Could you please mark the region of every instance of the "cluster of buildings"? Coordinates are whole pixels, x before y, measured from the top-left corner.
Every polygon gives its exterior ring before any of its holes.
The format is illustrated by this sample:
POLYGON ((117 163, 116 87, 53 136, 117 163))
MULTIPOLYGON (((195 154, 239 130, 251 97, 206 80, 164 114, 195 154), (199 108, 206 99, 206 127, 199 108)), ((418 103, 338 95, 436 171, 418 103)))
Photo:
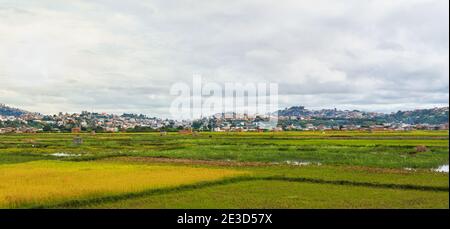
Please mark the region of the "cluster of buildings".
POLYGON ((388 122, 380 124, 375 121, 368 121, 372 124, 357 124, 358 121, 347 121, 350 120, 362 120, 370 119, 369 115, 375 115, 375 113, 372 114, 355 111, 349 112, 341 112, 322 114, 326 116, 321 116, 319 112, 308 115, 303 114, 299 115, 284 115, 280 116, 268 115, 262 115, 252 116, 244 114, 226 113, 213 115, 212 117, 204 118, 194 121, 192 125, 195 129, 206 131, 225 132, 229 131, 240 132, 282 131, 315 131, 338 130, 378 131, 397 131, 420 130, 448 130, 448 123, 438 124, 411 124, 400 122, 388 122), (352 124, 322 124, 325 123, 332 123, 337 120, 347 120, 346 122, 352 124), (359 116, 364 114, 364 118, 359 116), (275 123, 270 120, 276 120, 275 123))
POLYGON ((287 108, 278 111, 278 115, 281 120, 307 120, 315 118, 323 118, 346 119, 370 119, 378 117, 382 114, 375 112, 368 112, 356 110, 339 110, 335 108, 333 109, 309 110, 302 106, 295 106, 287 108))
POLYGON ((10 116, 6 117, 0 116, 0 122, 3 123, 3 128, 0 124, 0 133, 6 133, 13 132, 17 133, 46 131, 61 132, 68 132, 75 128, 79 128, 82 131, 94 131, 109 132, 130 131, 139 128, 143 130, 155 130, 167 128, 180 129, 185 129, 190 128, 191 122, 147 117, 143 115, 128 114, 118 115, 102 113, 92 113, 84 111, 81 113, 76 113, 72 114, 64 113, 60 113, 56 115, 48 115, 32 114, 28 113, 19 117, 10 116))
MULTIPOLYGON (((3 133, 32 133, 37 131, 37 129, 32 127, 28 126, 28 118, 32 118, 28 116, 22 116, 18 117, 14 116, 4 116, 0 115, 0 134, 3 133)), ((38 119, 41 118, 36 116, 31 119, 38 119)))
POLYGON ((365 126, 352 124, 348 125, 333 126, 329 126, 321 124, 319 125, 315 125, 308 123, 304 127, 300 126, 290 125, 282 129, 285 130, 298 130, 311 131, 318 130, 316 131, 337 130, 344 130, 367 131, 399 131, 422 130, 448 130, 449 126, 448 123, 442 124, 416 124, 394 123, 386 123, 382 124, 365 126))
POLYGON ((220 124, 216 125, 211 128, 208 128, 207 125, 202 125, 199 129, 204 131, 227 132, 229 131, 234 132, 251 132, 274 131, 326 131, 337 130, 343 131, 347 130, 360 131, 399 131, 422 130, 448 130, 449 128, 448 123, 435 125, 429 124, 419 124, 411 125, 413 124, 393 123, 387 123, 380 125, 372 125, 368 126, 356 125, 353 124, 349 125, 340 125, 330 126, 322 124, 316 125, 309 123, 305 124, 304 126, 300 125, 296 125, 292 124, 284 126, 282 125, 272 126, 269 128, 265 128, 264 123, 258 122, 244 122, 224 122, 220 124))
MULTIPOLYGON (((381 131, 391 130, 396 131, 419 130, 448 130, 448 107, 425 110, 419 110, 408 112, 399 112, 389 115, 358 111, 342 111, 335 109, 324 109, 316 111, 308 110, 301 106, 297 106, 278 111, 272 114, 254 115, 231 113, 223 113, 190 121, 180 121, 133 114, 125 114, 119 115, 103 113, 93 113, 85 111, 73 114, 61 113, 54 115, 44 115, 37 113, 25 112, 19 115, 0 115, 0 133, 16 133, 53 132, 90 131, 102 132, 137 131, 141 132, 148 131, 170 131, 189 130, 225 132, 230 131, 240 132, 285 131, 315 131, 338 130, 381 131), (422 121, 418 125, 402 121, 416 120, 431 120, 435 124, 428 124, 422 121)), ((9 114, 14 114, 22 111, 18 110, 9 110, 9 114)))

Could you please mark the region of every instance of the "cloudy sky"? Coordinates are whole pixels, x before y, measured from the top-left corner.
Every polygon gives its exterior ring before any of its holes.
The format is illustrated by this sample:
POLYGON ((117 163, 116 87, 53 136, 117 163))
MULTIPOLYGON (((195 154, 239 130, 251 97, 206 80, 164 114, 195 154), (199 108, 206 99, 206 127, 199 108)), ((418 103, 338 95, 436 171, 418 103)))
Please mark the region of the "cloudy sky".
POLYGON ((76 112, 83 110, 118 113, 134 112, 167 117, 170 104, 174 97, 169 94, 170 86, 178 82, 191 82, 193 74, 201 74, 204 80, 215 82, 275 82, 279 84, 279 106, 303 105, 312 109, 327 108, 354 109, 387 112, 403 109, 427 108, 437 106, 449 106, 449 2, 445 0, 353 0, 331 1, 313 0, 273 1, 250 0, 233 1, 211 0, 206 1, 136 0, 118 1, 96 0, 42 0, 36 1, 0 0, 0 103, 48 114, 61 111, 76 112))

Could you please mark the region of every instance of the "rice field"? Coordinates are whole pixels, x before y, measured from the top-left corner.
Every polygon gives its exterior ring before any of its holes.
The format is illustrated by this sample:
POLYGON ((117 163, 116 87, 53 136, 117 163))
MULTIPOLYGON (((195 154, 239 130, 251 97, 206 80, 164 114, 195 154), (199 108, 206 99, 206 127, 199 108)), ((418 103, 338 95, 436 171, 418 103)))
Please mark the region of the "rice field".
POLYGON ((116 195, 126 193, 139 192, 145 190, 171 187, 199 182, 225 178, 243 174, 243 172, 235 171, 228 169, 219 169, 184 167, 177 166, 132 164, 100 162, 35 161, 25 163, 4 165, 0 165, 0 208, 30 207, 59 202, 70 199, 94 198, 100 196, 116 195))
POLYGON ((200 133, 192 135, 148 133, 80 134, 83 144, 73 144, 74 134, 16 134, 0 135, 0 208, 448 208, 449 179, 448 172, 439 172, 435 169, 449 163, 448 131, 367 132, 349 131, 313 132, 229 133, 200 133))
POLYGON ((141 197, 102 203, 91 205, 80 206, 80 208, 122 208, 145 209, 176 208, 223 209, 236 208, 245 209, 249 208, 254 209, 280 209, 290 208, 294 209, 305 208, 325 209, 360 208, 392 208, 396 209, 407 208, 448 208, 449 197, 448 192, 431 192, 415 190, 381 189, 353 186, 340 186, 328 184, 316 184, 299 182, 279 181, 246 181, 242 182, 227 184, 204 188, 200 190, 190 190, 165 194, 148 195, 141 197))

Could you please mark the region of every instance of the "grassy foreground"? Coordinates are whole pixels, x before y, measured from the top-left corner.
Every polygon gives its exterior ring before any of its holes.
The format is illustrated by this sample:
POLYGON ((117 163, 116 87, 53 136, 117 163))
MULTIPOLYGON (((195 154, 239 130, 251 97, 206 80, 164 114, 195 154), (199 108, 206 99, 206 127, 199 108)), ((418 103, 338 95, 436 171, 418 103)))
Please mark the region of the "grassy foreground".
POLYGON ((162 165, 122 164, 102 162, 69 162, 47 161, 39 161, 10 165, 4 165, 0 167, 0 208, 29 207, 51 204, 72 199, 94 198, 99 196, 118 195, 123 193, 138 192, 150 189, 165 188, 234 176, 244 173, 226 169, 215 169, 186 167, 162 165))
POLYGON ((38 134, 0 135, 0 208, 307 208, 449 208, 449 173, 434 172, 434 168, 448 163, 448 131, 382 132, 350 132, 292 132, 270 133, 201 133, 196 136, 173 133, 163 136, 158 133, 82 134, 83 145, 72 144, 73 134, 38 134), (418 145, 426 147, 424 152, 415 151, 418 145))
POLYGON ((91 205, 79 206, 83 208, 197 208, 277 208, 396 208, 448 208, 448 192, 432 192, 412 190, 384 189, 376 189, 367 187, 345 186, 282 181, 247 181, 243 182, 221 185, 210 187, 206 187, 200 190, 190 190, 165 194, 149 195, 141 197, 102 203, 91 205))

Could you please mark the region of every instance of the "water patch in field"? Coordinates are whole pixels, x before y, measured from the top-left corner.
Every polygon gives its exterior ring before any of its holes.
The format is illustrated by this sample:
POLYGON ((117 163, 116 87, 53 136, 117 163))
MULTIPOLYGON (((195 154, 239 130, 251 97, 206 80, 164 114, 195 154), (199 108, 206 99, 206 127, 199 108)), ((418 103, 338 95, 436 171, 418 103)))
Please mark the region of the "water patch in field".
POLYGON ((433 171, 438 172, 449 173, 449 165, 442 165, 435 169, 433 169, 433 171))
POLYGON ((321 163, 316 163, 305 161, 292 161, 288 160, 283 163, 285 163, 289 165, 301 166, 314 165, 321 165, 321 163))
POLYGON ((405 168, 404 169, 404 170, 411 171, 416 171, 416 169, 407 167, 405 168))
POLYGON ((82 156, 81 154, 77 154, 63 153, 54 153, 49 155, 52 155, 50 156, 63 157, 77 157, 82 156))

